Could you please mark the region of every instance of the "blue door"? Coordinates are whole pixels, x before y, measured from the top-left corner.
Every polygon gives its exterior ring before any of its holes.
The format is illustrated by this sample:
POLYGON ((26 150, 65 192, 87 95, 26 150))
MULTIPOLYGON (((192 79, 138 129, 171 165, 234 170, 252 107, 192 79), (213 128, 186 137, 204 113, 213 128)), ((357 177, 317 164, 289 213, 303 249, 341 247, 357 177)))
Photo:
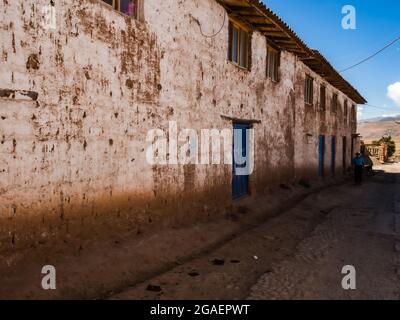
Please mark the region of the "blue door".
POLYGON ((320 177, 324 177, 325 158, 325 136, 321 135, 319 138, 319 175, 320 177))
POLYGON ((235 123, 233 126, 233 172, 232 187, 233 199, 237 199, 249 194, 249 174, 245 171, 247 164, 247 159, 249 155, 249 130, 251 126, 247 124, 239 124, 235 123))
POLYGON ((337 137, 333 136, 331 138, 331 171, 333 176, 335 175, 336 167, 336 138, 337 137))

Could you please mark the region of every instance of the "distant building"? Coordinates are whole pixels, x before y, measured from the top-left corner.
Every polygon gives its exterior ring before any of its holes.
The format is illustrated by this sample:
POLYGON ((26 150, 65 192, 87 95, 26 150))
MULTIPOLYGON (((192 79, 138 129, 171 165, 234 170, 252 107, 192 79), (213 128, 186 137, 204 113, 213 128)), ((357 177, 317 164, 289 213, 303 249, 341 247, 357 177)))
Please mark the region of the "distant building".
POLYGON ((363 142, 362 147, 363 145, 364 154, 368 155, 372 160, 375 163, 385 163, 389 160, 388 153, 388 147, 386 143, 380 143, 364 144, 363 142))

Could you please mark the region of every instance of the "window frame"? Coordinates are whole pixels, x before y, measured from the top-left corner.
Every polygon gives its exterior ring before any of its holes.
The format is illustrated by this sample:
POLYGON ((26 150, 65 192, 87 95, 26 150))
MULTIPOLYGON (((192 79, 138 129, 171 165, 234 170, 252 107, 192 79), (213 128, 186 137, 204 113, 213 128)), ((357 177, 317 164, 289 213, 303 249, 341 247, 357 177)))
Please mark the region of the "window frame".
POLYGON ((349 115, 348 108, 348 99, 345 99, 344 102, 343 112, 344 114, 344 121, 346 125, 348 122, 348 113, 349 115))
POLYGON ((338 112, 339 100, 339 94, 336 92, 334 92, 332 96, 331 108, 331 112, 335 114, 339 113, 338 112))
POLYGON ((322 111, 326 111, 326 102, 327 98, 326 91, 327 88, 325 84, 321 84, 320 87, 320 100, 319 102, 320 108, 322 111))
POLYGON ((143 19, 142 5, 144 0, 135 0, 136 2, 136 11, 134 15, 130 16, 126 14, 120 10, 121 4, 120 0, 111 0, 112 2, 112 4, 107 3, 105 0, 99 0, 99 2, 100 2, 116 11, 125 16, 132 18, 136 20, 142 21, 143 19))
POLYGON ((228 61, 238 67, 242 69, 250 71, 251 69, 251 54, 252 36, 250 28, 247 27, 233 19, 229 17, 228 36, 228 61), (234 42, 233 40, 234 34, 233 30, 236 30, 237 34, 237 41, 236 48, 237 46, 236 54, 237 62, 233 58, 233 46, 234 42), (243 34, 246 34, 246 39, 245 54, 246 56, 245 61, 245 65, 242 64, 243 53, 242 51, 243 39, 242 41, 243 34))
POLYGON ((277 83, 280 81, 280 74, 279 76, 280 68, 281 52, 277 47, 273 45, 267 40, 267 45, 266 66, 266 77, 272 81, 272 82, 277 83), (271 64, 270 62, 270 57, 274 57, 274 58, 271 64), (272 67, 272 72, 271 69, 271 65, 272 67))
POLYGON ((307 74, 306 74, 304 86, 304 101, 306 105, 312 106, 314 103, 314 78, 311 76, 307 74), (308 85, 311 84, 310 86, 308 85))
POLYGON ((352 104, 351 109, 351 123, 353 124, 357 122, 357 106, 356 104, 352 104))

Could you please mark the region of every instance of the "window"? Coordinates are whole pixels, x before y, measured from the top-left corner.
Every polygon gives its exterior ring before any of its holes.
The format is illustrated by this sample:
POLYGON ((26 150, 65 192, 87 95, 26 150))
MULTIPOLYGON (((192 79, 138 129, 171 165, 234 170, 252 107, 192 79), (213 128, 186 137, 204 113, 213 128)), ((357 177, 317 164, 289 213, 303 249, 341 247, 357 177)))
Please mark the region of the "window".
POLYGON ((348 115, 348 101, 347 98, 344 102, 344 120, 345 124, 347 123, 348 115))
POLYGON ((334 93, 336 94, 333 94, 332 99, 332 113, 337 113, 338 105, 338 94, 334 93))
POLYGON ((267 55, 266 70, 267 78, 269 78, 274 82, 278 82, 279 80, 279 76, 280 56, 280 52, 274 48, 269 45, 267 45, 267 55))
POLYGON ((243 28, 234 22, 230 21, 229 26, 229 46, 228 59, 232 62, 243 68, 250 69, 250 63, 251 41, 251 37, 249 33, 243 28))
POLYGON ((351 117, 351 121, 352 123, 356 123, 357 121, 357 109, 356 105, 353 105, 352 108, 351 117))
POLYGON ((320 88, 320 109, 325 111, 326 109, 326 87, 323 85, 321 85, 320 88))
POLYGON ((305 85, 305 103, 311 105, 313 104, 313 83, 314 79, 309 76, 306 76, 305 85))
POLYGON ((131 17, 138 18, 139 16, 139 1, 141 0, 101 0, 104 2, 108 4, 114 8, 116 10, 126 15, 131 17))

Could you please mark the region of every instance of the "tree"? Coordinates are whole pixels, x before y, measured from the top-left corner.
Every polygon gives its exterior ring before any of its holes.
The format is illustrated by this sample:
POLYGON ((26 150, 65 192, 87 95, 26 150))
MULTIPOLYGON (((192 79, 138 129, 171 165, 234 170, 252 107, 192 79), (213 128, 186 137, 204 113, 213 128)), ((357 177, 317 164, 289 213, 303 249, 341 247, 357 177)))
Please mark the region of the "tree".
POLYGON ((385 136, 384 136, 377 142, 380 144, 384 143, 387 145, 388 149, 388 157, 390 157, 394 155, 396 151, 396 145, 394 141, 393 141, 391 136, 389 135, 385 136))

